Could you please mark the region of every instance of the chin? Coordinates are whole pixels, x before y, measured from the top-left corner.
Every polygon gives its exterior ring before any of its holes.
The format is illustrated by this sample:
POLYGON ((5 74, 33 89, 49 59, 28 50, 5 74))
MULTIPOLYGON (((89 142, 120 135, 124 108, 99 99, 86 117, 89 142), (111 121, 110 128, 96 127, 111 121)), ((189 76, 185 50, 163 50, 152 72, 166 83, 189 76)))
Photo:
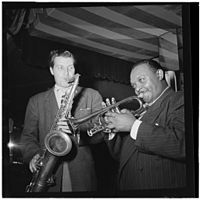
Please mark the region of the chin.
POLYGON ((143 98, 143 101, 146 103, 151 103, 152 101, 151 100, 147 98, 143 98))
POLYGON ((68 87, 69 84, 61 84, 61 87, 65 88, 68 87))

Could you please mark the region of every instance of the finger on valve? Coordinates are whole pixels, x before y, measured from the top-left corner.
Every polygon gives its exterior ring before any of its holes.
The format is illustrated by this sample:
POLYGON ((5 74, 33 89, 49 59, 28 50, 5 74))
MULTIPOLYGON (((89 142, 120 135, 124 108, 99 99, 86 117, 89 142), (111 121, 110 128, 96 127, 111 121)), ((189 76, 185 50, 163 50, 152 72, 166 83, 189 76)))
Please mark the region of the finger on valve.
MULTIPOLYGON (((107 98, 106 101, 107 106, 110 106, 114 104, 114 103, 112 102, 116 100, 114 98, 112 98, 110 103, 110 99, 107 98)), ((115 109, 113 108, 109 110, 112 112, 115 112, 115 109)))
POLYGON ((105 102, 102 102, 102 108, 106 108, 107 107, 105 102))
MULTIPOLYGON (((120 113, 120 110, 118 106, 117 106, 115 107, 114 107, 113 111, 114 109, 114 112, 120 113)), ((116 101, 114 97, 111 98, 112 105, 116 104, 116 101)))
POLYGON ((109 106, 111 105, 109 98, 106 98, 106 105, 109 106))

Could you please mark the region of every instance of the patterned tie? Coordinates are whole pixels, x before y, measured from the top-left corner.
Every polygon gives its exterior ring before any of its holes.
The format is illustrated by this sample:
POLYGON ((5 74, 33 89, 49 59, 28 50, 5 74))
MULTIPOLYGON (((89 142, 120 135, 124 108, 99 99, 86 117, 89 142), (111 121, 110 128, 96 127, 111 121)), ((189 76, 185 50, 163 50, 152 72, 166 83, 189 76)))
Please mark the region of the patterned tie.
POLYGON ((65 95, 65 91, 60 89, 58 89, 56 90, 58 101, 58 105, 60 109, 60 106, 63 100, 65 95))

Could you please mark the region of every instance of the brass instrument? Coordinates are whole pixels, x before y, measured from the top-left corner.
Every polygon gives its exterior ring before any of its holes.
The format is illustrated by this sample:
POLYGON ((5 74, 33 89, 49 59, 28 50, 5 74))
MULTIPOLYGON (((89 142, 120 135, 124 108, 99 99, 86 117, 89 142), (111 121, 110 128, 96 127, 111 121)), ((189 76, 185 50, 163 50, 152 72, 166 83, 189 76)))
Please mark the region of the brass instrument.
POLYGON ((43 154, 40 158, 38 162, 38 166, 39 168, 34 174, 30 184, 26 187, 26 192, 45 192, 52 183, 52 173, 59 158, 59 156, 64 156, 68 154, 71 150, 72 148, 72 142, 70 136, 65 133, 61 130, 59 129, 58 124, 59 120, 66 116, 70 118, 70 114, 76 89, 79 81, 79 74, 75 74, 72 84, 72 86, 69 94, 66 93, 59 109, 53 123, 49 133, 46 135, 44 143, 46 149, 45 149, 43 154))
POLYGON ((138 108, 135 110, 133 110, 131 111, 134 116, 137 116, 144 112, 145 108, 141 100, 136 96, 131 96, 127 98, 120 101, 116 103, 106 107, 100 110, 98 110, 92 113, 91 114, 81 118, 68 118, 68 124, 70 125, 73 130, 77 129, 79 125, 86 122, 94 117, 98 116, 99 118, 98 122, 94 123, 94 126, 89 130, 87 130, 88 135, 91 136, 101 131, 103 131, 107 133, 110 133, 111 131, 110 129, 106 128, 106 123, 103 117, 102 117, 104 113, 108 112, 108 111, 113 109, 119 106, 124 103, 129 103, 135 101, 137 101, 134 103, 138 103, 138 108))

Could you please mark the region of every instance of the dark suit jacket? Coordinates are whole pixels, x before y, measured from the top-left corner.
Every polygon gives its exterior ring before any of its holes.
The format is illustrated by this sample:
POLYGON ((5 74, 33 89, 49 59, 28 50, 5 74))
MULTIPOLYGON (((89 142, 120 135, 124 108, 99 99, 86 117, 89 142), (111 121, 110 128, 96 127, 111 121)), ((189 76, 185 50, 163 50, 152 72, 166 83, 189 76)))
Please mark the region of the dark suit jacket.
MULTIPOLYGON (((23 150, 22 150, 24 161, 27 163, 29 163, 33 156, 37 153, 44 149, 44 141, 45 137, 48 133, 55 118, 58 108, 53 88, 45 92, 40 93, 30 98, 27 108, 25 118, 24 127, 21 138, 21 142, 23 146, 23 150)), ((88 145, 90 143, 100 142, 100 138, 95 139, 90 139, 85 132, 81 132, 81 136, 80 145, 78 146, 78 150, 64 157, 64 159, 68 160, 69 167, 72 184, 72 191, 92 191, 96 189, 96 178, 94 168, 94 161, 93 161, 90 149, 88 145)), ((75 95, 72 109, 72 113, 75 118, 85 116, 97 110, 101 109, 102 98, 98 92, 92 89, 88 88, 84 88, 78 87, 76 97, 75 95)), ((62 163, 57 167, 56 176, 56 186, 49 189, 49 191, 57 192, 61 190, 62 163)), ((85 123, 87 124, 81 126, 81 130, 86 130, 87 127, 89 127, 89 123, 85 123)))
POLYGON ((148 189, 169 188, 184 187, 186 179, 185 158, 185 140, 184 117, 184 103, 183 94, 180 92, 175 93, 170 87, 153 105, 149 107, 147 111, 142 118, 142 122, 139 128, 136 140, 132 139, 129 134, 117 134, 113 140, 108 141, 109 147, 114 156, 120 160, 119 168, 119 186, 120 190, 148 189))

